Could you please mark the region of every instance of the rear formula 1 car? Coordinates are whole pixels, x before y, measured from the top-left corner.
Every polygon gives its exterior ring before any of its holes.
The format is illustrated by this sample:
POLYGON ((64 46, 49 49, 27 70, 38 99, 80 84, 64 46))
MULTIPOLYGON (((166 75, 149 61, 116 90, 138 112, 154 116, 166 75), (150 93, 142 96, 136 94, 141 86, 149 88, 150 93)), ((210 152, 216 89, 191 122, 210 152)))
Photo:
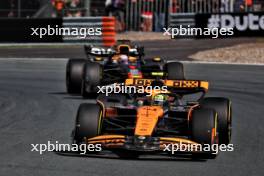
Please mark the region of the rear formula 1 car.
POLYGON ((93 93, 97 92, 97 86, 105 85, 124 82, 128 78, 144 78, 167 77, 170 79, 184 79, 184 75, 182 71, 183 67, 181 63, 165 63, 165 61, 160 58, 143 59, 144 53, 144 48, 129 44, 125 43, 121 43, 113 48, 103 49, 105 48, 97 48, 89 46, 85 46, 85 51, 87 55, 87 59, 70 59, 67 64, 66 75, 66 80, 67 92, 71 94, 82 94, 83 97, 88 97, 91 95, 96 95, 93 93))
POLYGON ((75 127, 73 131, 73 141, 77 144, 100 144, 104 150, 108 150, 118 153, 121 151, 126 154, 133 154, 129 156, 137 157, 141 154, 163 154, 170 155, 176 144, 179 149, 172 154, 203 158, 214 158, 218 155, 210 149, 204 152, 203 147, 206 145, 212 146, 213 145, 229 144, 231 137, 231 124, 232 120, 231 103, 227 98, 215 97, 209 97, 205 98, 204 96, 208 89, 208 82, 197 80, 166 80, 144 79, 126 79, 126 86, 130 85, 147 87, 145 86, 163 85, 167 86, 168 90, 164 92, 154 91, 150 97, 143 94, 123 95, 99 96, 96 104, 89 104, 87 103, 81 104, 78 110, 75 127), (186 94, 202 93, 200 97, 197 101, 191 101, 183 100, 186 94), (181 150, 182 144, 191 145, 191 149, 185 150, 181 150))

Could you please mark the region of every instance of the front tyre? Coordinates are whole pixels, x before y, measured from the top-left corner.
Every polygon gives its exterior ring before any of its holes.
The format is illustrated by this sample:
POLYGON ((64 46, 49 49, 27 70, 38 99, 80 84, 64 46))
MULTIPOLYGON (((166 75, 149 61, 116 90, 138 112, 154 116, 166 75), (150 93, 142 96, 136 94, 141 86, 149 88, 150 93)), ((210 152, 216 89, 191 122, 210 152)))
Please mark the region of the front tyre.
POLYGON ((191 129, 192 133, 192 140, 200 144, 204 147, 209 146, 211 150, 207 151, 202 151, 202 153, 195 153, 194 152, 193 157, 198 158, 206 158, 206 159, 210 158, 214 158, 217 156, 211 149, 212 145, 214 144, 218 144, 217 129, 217 114, 213 109, 209 109, 201 108, 199 109, 195 109, 192 113, 191 129))
POLYGON ((218 116, 218 125, 219 139, 219 143, 222 144, 229 144, 231 139, 232 125, 232 107, 231 102, 230 100, 226 98, 216 97, 207 97, 209 98, 204 98, 200 103, 203 108, 209 108, 213 109, 217 112, 218 116))
POLYGON ((73 137, 74 143, 81 144, 79 143, 83 142, 84 138, 86 138, 88 139, 96 136, 101 134, 101 130, 103 117, 103 112, 101 106, 97 104, 92 104, 84 103, 79 106, 79 107, 76 119, 75 127, 74 131, 74 135, 73 137))

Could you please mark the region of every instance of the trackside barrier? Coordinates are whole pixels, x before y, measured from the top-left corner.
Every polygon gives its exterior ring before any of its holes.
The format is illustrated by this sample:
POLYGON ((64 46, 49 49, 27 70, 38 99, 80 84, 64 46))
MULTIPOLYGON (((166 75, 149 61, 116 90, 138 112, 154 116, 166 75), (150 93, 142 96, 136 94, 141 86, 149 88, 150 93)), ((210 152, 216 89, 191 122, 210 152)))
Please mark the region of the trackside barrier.
POLYGON ((33 18, 29 19, 23 18, 6 18, 4 19, 0 18, 0 27, 0 43, 64 43, 73 43, 104 46, 111 46, 116 43, 115 36, 116 38, 115 25, 115 18, 111 17, 81 17, 79 18, 33 18), (96 35, 95 31, 97 30, 96 35))
MULTIPOLYGON (((222 38, 231 37, 239 37, 243 36, 250 37, 254 36, 263 37, 264 35, 264 12, 251 12, 249 13, 245 12, 243 13, 204 13, 206 14, 198 13, 172 13, 170 16, 169 28, 181 28, 179 27, 187 28, 191 28, 208 29, 218 29, 222 28, 227 29, 233 29, 233 34, 228 36, 222 35, 217 36, 222 38)), ((197 36, 189 35, 179 35, 175 38, 211 38, 213 35, 195 35, 197 36)))
POLYGON ((180 27, 181 24, 183 27, 187 27, 189 25, 190 27, 194 27, 195 25, 195 13, 172 13, 170 16, 170 22, 169 26, 172 27, 180 27))
MULTIPOLYGON (((184 27, 182 28, 187 28, 191 27, 189 28, 195 27, 196 24, 195 17, 196 14, 194 13, 173 13, 171 14, 170 15, 169 27, 172 28, 177 28, 184 27)), ((195 36, 189 35, 187 36, 177 36, 177 38, 192 38, 195 36)))
MULTIPOLYGON (((195 26, 198 28, 232 28, 234 33, 231 37, 264 37, 264 12, 252 12, 248 13, 247 12, 243 13, 225 13, 203 14, 196 14, 195 17, 195 26)), ((202 36, 199 38, 204 38, 207 36, 202 36)))
POLYGON ((70 29, 77 28, 79 29, 84 28, 89 29, 93 28, 96 32, 99 28, 101 32, 101 35, 87 35, 86 37, 76 36, 67 35, 63 35, 63 41, 66 43, 82 43, 94 45, 111 46, 113 46, 116 42, 116 38, 115 40, 116 35, 115 26, 115 18, 113 17, 87 17, 69 18, 65 17, 67 18, 63 18, 63 21, 62 26, 66 28, 72 28, 70 29))
POLYGON ((40 28, 47 29, 49 25, 50 26, 60 28, 62 27, 62 19, 60 18, 32 18, 28 19, 24 18, 0 18, 0 43, 61 43, 62 41, 62 36, 60 35, 46 35, 41 38, 39 35, 34 35, 36 34, 40 34, 40 28), (35 32, 34 34, 32 29, 37 30, 36 33, 35 32))

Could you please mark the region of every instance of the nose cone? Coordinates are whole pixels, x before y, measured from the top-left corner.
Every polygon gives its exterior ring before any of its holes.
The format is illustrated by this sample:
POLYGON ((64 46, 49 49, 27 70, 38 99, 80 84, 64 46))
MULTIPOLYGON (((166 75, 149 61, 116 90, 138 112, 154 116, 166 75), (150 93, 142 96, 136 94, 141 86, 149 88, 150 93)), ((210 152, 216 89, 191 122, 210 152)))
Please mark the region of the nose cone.
POLYGON ((151 136, 155 127, 157 123, 159 118, 161 118, 163 114, 163 110, 161 107, 157 106, 143 106, 139 108, 138 107, 137 115, 137 119, 135 131, 135 135, 140 136, 151 136))

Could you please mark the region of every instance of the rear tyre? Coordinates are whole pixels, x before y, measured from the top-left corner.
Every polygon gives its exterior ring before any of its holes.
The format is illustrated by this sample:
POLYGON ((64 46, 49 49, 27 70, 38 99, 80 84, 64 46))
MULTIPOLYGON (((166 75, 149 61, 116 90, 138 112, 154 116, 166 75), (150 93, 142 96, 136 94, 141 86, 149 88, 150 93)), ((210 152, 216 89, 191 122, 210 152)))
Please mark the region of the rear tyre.
POLYGON ((85 59, 69 59, 69 60, 66 67, 66 84, 67 92, 71 94, 80 93, 81 93, 82 78, 84 65, 85 63, 85 59))
POLYGON ((79 143, 83 142, 84 138, 91 138, 101 134, 102 119, 103 117, 102 110, 100 106, 101 105, 95 104, 82 103, 79 107, 76 119, 76 123, 74 133, 74 143, 81 144, 79 143))
MULTIPOLYGON (((210 147, 214 144, 218 144, 217 133, 217 113, 212 109, 208 109, 200 108, 202 109, 197 109, 193 111, 192 116, 192 129, 191 127, 192 133, 192 137, 193 141, 197 142, 203 146, 205 146, 205 144, 210 147)), ((214 152, 210 150, 203 153, 197 153, 193 154, 194 159, 195 158, 214 158, 218 155, 212 153, 214 152)))
POLYGON ((178 62, 172 62, 165 64, 164 69, 164 70, 167 74, 167 79, 174 80, 185 80, 184 67, 182 63, 178 62))
POLYGON ((231 102, 230 100, 226 98, 216 97, 207 97, 209 98, 204 98, 201 103, 201 106, 205 108, 209 108, 213 109, 217 112, 218 116, 218 125, 219 139, 219 143, 222 144, 229 144, 231 139, 232 125, 232 107, 231 102))
POLYGON ((100 82, 103 76, 103 71, 101 66, 99 63, 91 62, 86 62, 85 66, 84 67, 84 75, 82 84, 81 93, 84 99, 85 98, 89 98, 96 97, 97 93, 97 86, 101 85, 100 84, 100 82))

